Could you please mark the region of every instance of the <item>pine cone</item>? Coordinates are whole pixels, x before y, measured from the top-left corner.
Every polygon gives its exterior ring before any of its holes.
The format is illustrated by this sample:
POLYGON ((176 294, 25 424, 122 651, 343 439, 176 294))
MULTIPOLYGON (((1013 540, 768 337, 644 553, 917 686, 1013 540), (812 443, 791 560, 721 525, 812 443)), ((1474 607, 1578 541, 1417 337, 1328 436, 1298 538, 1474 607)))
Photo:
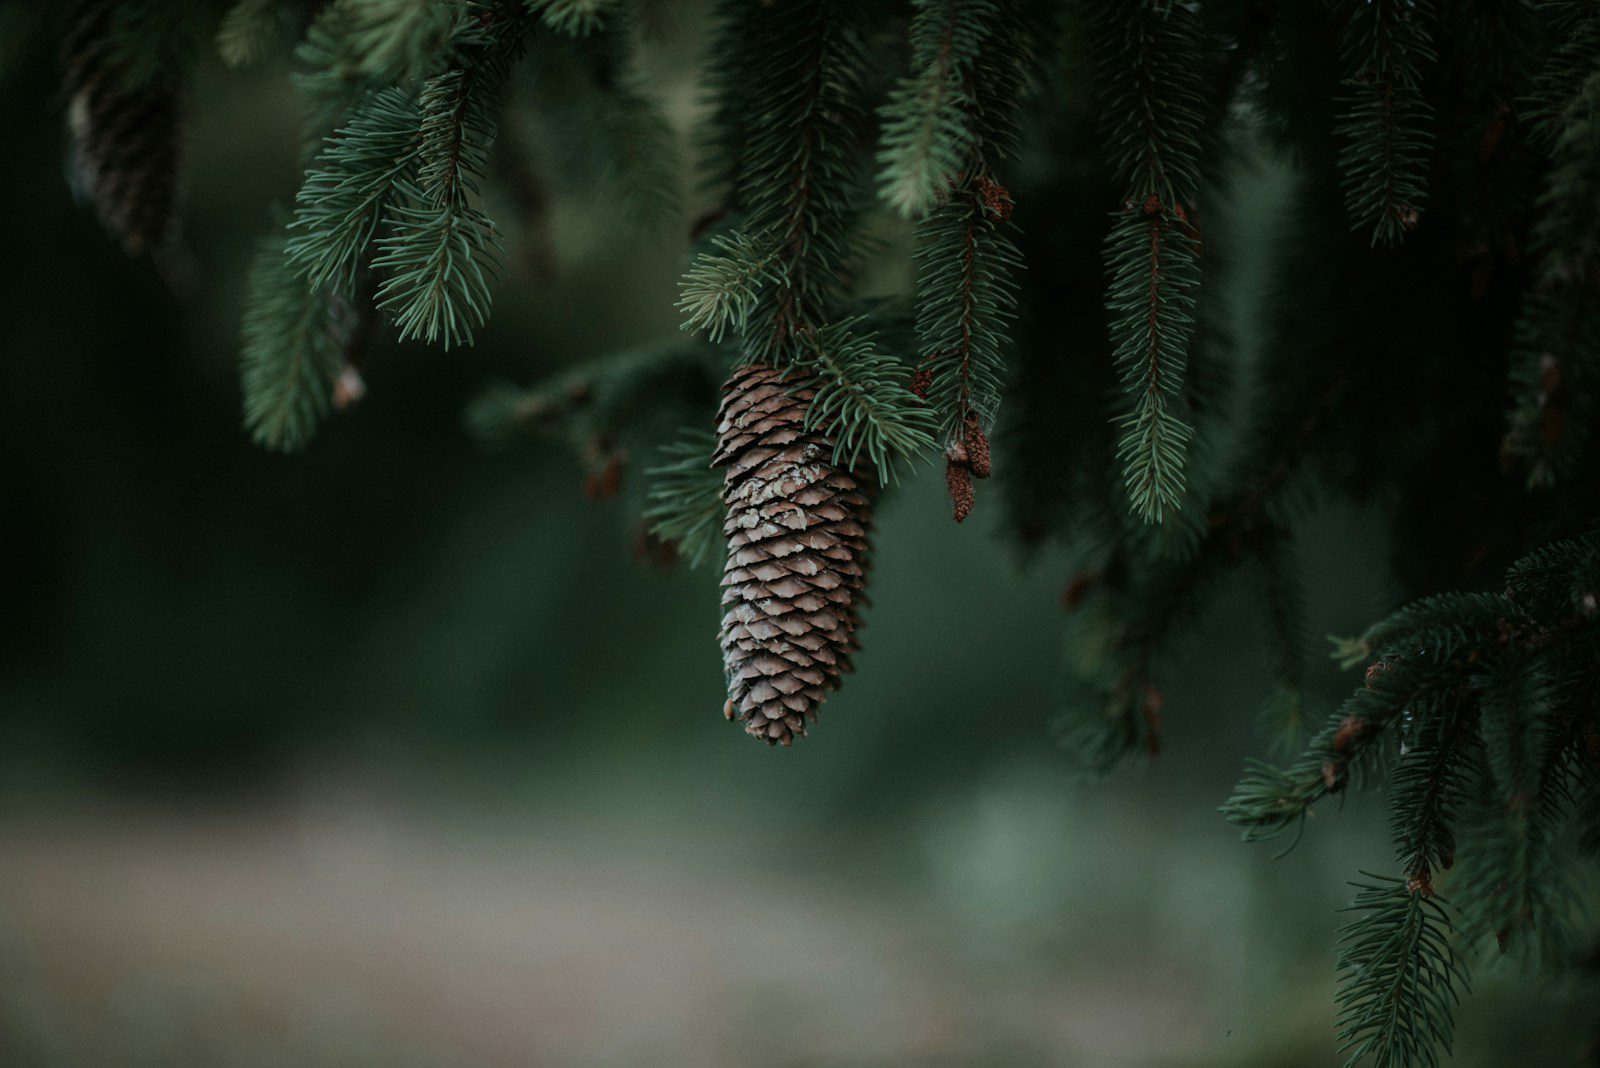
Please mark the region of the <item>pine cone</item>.
POLYGON ((94 203, 105 227, 120 240, 129 256, 163 245, 170 233, 178 198, 183 103, 176 72, 163 68, 137 84, 116 54, 113 41, 117 4, 114 0, 80 0, 63 16, 61 54, 74 187, 80 196, 94 203))
POLYGON ((788 381, 771 366, 753 365, 738 370, 727 384, 718 422, 718 446, 712 463, 727 468, 723 495, 729 551, 723 582, 722 648, 730 695, 724 714, 745 723, 746 733, 786 747, 805 732, 826 694, 837 687, 858 645, 856 634, 867 565, 872 475, 834 465, 832 439, 803 426, 813 389, 788 381))

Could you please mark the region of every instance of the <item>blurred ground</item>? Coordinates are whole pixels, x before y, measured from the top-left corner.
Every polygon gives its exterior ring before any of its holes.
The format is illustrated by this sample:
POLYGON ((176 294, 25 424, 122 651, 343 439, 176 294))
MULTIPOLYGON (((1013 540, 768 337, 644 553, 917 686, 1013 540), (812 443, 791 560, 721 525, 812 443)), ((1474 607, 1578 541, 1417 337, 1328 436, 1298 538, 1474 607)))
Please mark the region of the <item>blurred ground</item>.
MULTIPOLYGON (((775 840, 756 827, 709 823, 697 834, 653 835, 652 821, 521 808, 464 825, 407 807, 378 791, 310 781, 283 797, 211 808, 150 804, 7 819, 0 828, 0 893, 8 964, 4 994, 7 1063, 648 1064, 1178 1063, 1213 1040, 1215 997, 1192 950, 1153 928, 1129 942, 1036 896, 1067 875, 1054 848, 1027 851, 1045 868, 1021 873, 1036 899, 1020 901, 1007 885, 1024 856, 955 856, 963 844, 1005 853, 1025 839, 1027 828, 985 823, 1020 819, 1034 830, 1063 830, 1060 800, 1008 790, 966 816, 966 828, 917 827, 934 893, 894 876, 904 843, 876 856, 807 828, 775 840), (1028 941, 1039 934, 1081 945, 1065 960, 1028 941)), ((648 796, 610 800, 643 806, 648 796)))

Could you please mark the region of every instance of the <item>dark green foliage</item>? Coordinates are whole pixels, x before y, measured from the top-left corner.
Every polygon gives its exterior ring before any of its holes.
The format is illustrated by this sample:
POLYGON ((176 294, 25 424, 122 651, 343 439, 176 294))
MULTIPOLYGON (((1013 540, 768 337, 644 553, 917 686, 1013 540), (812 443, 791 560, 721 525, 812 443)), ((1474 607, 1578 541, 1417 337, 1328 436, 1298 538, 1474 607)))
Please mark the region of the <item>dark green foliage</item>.
POLYGON ((1347 209, 1353 226, 1370 232, 1373 244, 1395 244, 1404 232, 1414 227, 1424 200, 1432 112, 1421 93, 1424 66, 1437 59, 1431 47, 1432 5, 1425 0, 1347 0, 1336 9, 1345 23, 1341 44, 1346 98, 1339 125, 1347 209))
POLYGON ((939 415, 943 437, 957 437, 968 415, 975 415, 984 428, 994 424, 1006 375, 1005 353, 1016 304, 1015 278, 1022 268, 1021 257, 1007 231, 1008 206, 992 207, 984 200, 983 188, 997 189, 991 178, 965 184, 950 201, 932 210, 918 229, 918 300, 916 304, 918 347, 929 384, 923 396, 939 415))
POLYGON ((463 0, 333 0, 314 17, 295 53, 298 68, 293 82, 311 107, 311 128, 319 134, 334 125, 345 110, 372 92, 395 85, 412 87, 438 69, 451 41, 467 30, 472 9, 482 6, 463 0))
POLYGON ((747 359, 783 365, 795 356, 803 333, 823 328, 836 315, 848 252, 847 241, 858 201, 854 143, 864 113, 860 85, 865 59, 859 5, 815 0, 782 5, 744 5, 754 10, 726 18, 712 63, 713 77, 744 102, 741 122, 717 138, 727 158, 717 161, 731 175, 734 199, 743 221, 740 229, 776 250, 771 270, 751 275, 760 283, 750 292, 740 342, 747 359))
POLYGON ((489 100, 503 74, 503 64, 491 61, 480 66, 451 69, 429 80, 419 98, 418 165, 416 182, 403 180, 395 185, 399 198, 372 266, 387 277, 377 292, 379 307, 393 312, 400 339, 442 340, 444 348, 472 341, 473 330, 487 322, 490 299, 489 278, 495 272, 497 244, 493 225, 477 204, 494 134, 493 122, 487 115, 489 100))
POLYGON ((282 237, 263 241, 251 270, 242 333, 241 375, 245 399, 245 425, 257 443, 276 450, 296 451, 304 447, 330 408, 334 387, 343 365, 349 326, 341 297, 327 290, 315 288, 287 261, 282 237))
POLYGON ((526 0, 528 9, 539 16, 544 25, 561 33, 581 37, 586 36, 599 30, 613 10, 620 6, 616 0, 526 0))
POLYGON ((653 446, 677 428, 686 415, 714 411, 722 355, 710 346, 669 338, 665 343, 650 345, 579 365, 527 390, 504 384, 487 389, 468 409, 466 420, 470 432, 483 443, 497 447, 527 433, 564 438, 580 453, 614 452, 617 445, 640 451, 653 446))
POLYGON ((903 365, 878 349, 876 336, 865 331, 865 322, 859 318, 847 318, 814 333, 804 333, 793 366, 816 382, 816 392, 807 415, 808 428, 823 429, 835 439, 835 461, 853 468, 868 459, 883 482, 893 482, 899 465, 913 458, 932 445, 933 416, 905 386, 903 365))
POLYGON ((1023 95, 1028 46, 1016 6, 966 0, 920 4, 911 27, 912 69, 881 110, 880 195, 897 212, 920 221, 916 234, 918 274, 915 305, 920 370, 928 384, 919 392, 938 414, 941 433, 948 443, 961 439, 973 420, 983 433, 993 427, 1006 374, 1005 353, 1016 304, 1015 279, 1023 266, 1008 225, 1014 201, 1000 178, 1000 167, 1016 143, 1015 111, 1023 95))
POLYGON ((676 546, 690 567, 697 567, 723 551, 723 473, 711 465, 716 439, 710 431, 688 432, 684 438, 662 447, 662 463, 650 470, 649 504, 643 514, 655 535, 676 546))
POLYGON ((1450 1050, 1453 1012, 1459 988, 1466 988, 1466 976, 1450 946, 1450 923, 1443 903, 1396 880, 1354 885, 1359 891, 1349 911, 1356 914, 1340 933, 1339 1037, 1350 1064, 1365 1061, 1381 1068, 1438 1065, 1437 1049, 1450 1050))
POLYGON ((1600 178, 1600 16, 1591 12, 1571 26, 1568 39, 1543 74, 1536 99, 1535 130, 1552 155, 1530 244, 1537 261, 1520 322, 1511 372, 1512 397, 1507 450, 1527 463, 1530 481, 1544 486, 1571 474, 1589 441, 1600 382, 1600 318, 1595 289, 1600 280, 1600 219, 1594 209, 1593 191, 1600 178))
POLYGON ((1102 44, 1103 117, 1112 169, 1123 183, 1122 204, 1113 219, 1105 253, 1110 282, 1107 297, 1115 361, 1130 405, 1118 421, 1122 429, 1118 450, 1133 508, 1147 521, 1158 523, 1178 510, 1184 485, 1184 457, 1192 431, 1181 412, 1181 391, 1194 324, 1195 294, 1199 281, 1199 236, 1192 223, 1200 177, 1201 122, 1204 112, 1201 46, 1204 31, 1191 7, 1134 0, 1107 0, 1096 5, 1102 44))
POLYGON ((1314 804, 1388 765, 1390 824, 1404 885, 1362 888, 1355 907, 1369 915, 1348 930, 1341 965, 1342 1032, 1354 1059, 1370 1055, 1378 1064, 1434 1064, 1437 1047, 1449 1051, 1453 983, 1464 982, 1463 966, 1456 962, 1442 908, 1432 900, 1436 880, 1448 875, 1451 899, 1469 938, 1504 952, 1557 961, 1573 951, 1574 882, 1585 861, 1561 840, 1561 829, 1576 815, 1576 783, 1594 780, 1600 674, 1600 612, 1596 608, 1600 536, 1593 534, 1534 553, 1509 569, 1505 594, 1447 594, 1415 602, 1371 628, 1345 651, 1374 658, 1363 683, 1288 770, 1253 762, 1223 812, 1253 841, 1300 829, 1314 804), (1556 576, 1583 576, 1574 586, 1556 576))
POLYGON ((977 125, 983 103, 977 98, 974 68, 993 35, 1001 32, 1001 6, 988 0, 917 0, 911 26, 911 72, 900 80, 881 112, 882 136, 878 155, 880 196, 905 218, 919 219, 949 195, 982 137, 977 125))
POLYGON ((242 67, 257 61, 265 51, 270 39, 280 27, 283 12, 277 0, 237 0, 224 17, 217 31, 216 40, 218 52, 229 66, 242 67))
POLYGON ((288 258, 314 287, 330 286, 342 293, 351 293, 357 273, 366 265, 372 244, 408 176, 413 173, 418 159, 420 114, 415 100, 403 89, 389 88, 376 94, 352 116, 348 125, 327 139, 297 195, 297 209, 289 224, 288 258))
POLYGON ((655 233, 679 219, 683 165, 677 136, 655 99, 644 91, 634 55, 634 26, 624 5, 607 3, 604 28, 587 35, 581 43, 548 34, 535 34, 531 42, 532 62, 539 71, 528 96, 544 163, 562 191, 591 200, 605 218, 616 220, 632 232, 655 233))

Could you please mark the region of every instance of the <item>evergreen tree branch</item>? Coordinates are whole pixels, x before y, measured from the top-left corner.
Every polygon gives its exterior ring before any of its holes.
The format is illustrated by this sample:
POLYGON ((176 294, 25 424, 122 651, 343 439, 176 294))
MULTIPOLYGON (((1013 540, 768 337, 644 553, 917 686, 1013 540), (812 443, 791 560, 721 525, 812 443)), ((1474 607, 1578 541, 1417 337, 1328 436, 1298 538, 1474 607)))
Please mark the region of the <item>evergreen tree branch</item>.
POLYGON ((296 196, 296 211, 288 225, 287 259, 315 289, 328 286, 341 293, 351 294, 356 276, 366 262, 370 248, 405 182, 415 171, 420 152, 419 113, 416 102, 404 89, 390 88, 378 93, 352 115, 348 125, 326 141, 296 196))
POLYGON ((1016 307, 1016 277, 1022 266, 1019 252, 1004 228, 1010 199, 992 179, 982 176, 965 183, 960 193, 928 215, 918 229, 916 322, 921 364, 918 369, 928 380, 924 396, 938 416, 941 435, 949 441, 960 436, 969 418, 976 418, 982 427, 992 427, 1005 378, 1005 350, 1016 307))
POLYGON ((1003 16, 998 5, 987 0, 916 0, 910 31, 912 51, 911 70, 891 92, 880 112, 882 135, 878 156, 880 197, 897 212, 908 219, 920 219, 944 198, 963 167, 978 134, 972 127, 973 102, 970 72, 994 24, 1003 16))
POLYGON ((1354 227, 1371 229, 1373 244, 1394 244, 1415 224, 1425 196, 1426 159, 1433 139, 1429 128, 1433 112, 1421 95, 1422 68, 1437 59, 1430 42, 1433 11, 1429 0, 1347 0, 1339 7, 1346 22, 1341 46, 1345 87, 1349 94, 1337 132, 1345 144, 1341 156, 1348 214, 1354 227))
POLYGON ((1124 199, 1106 241, 1106 261, 1111 280, 1107 297, 1114 358, 1132 407, 1118 420, 1122 431, 1118 450, 1133 510, 1147 522, 1158 523, 1178 511, 1184 484, 1184 458, 1192 430, 1178 412, 1199 278, 1196 238, 1189 221, 1198 188, 1203 77, 1198 43, 1203 31, 1192 8, 1131 0, 1105 0, 1097 7, 1103 43, 1103 107, 1113 170, 1124 183, 1124 199))
POLYGON ((761 287, 746 318, 742 347, 747 359, 784 365, 795 356, 802 334, 825 327, 839 296, 839 283, 847 259, 849 227, 856 210, 854 165, 851 149, 862 116, 859 84, 865 60, 857 19, 861 8, 826 0, 799 0, 791 4, 764 6, 726 18, 723 38, 728 54, 716 56, 717 79, 743 96, 745 116, 713 139, 723 152, 737 157, 736 196, 746 232, 770 234, 779 252, 769 284, 761 287))
POLYGON ((495 123, 490 113, 517 41, 516 36, 491 42, 453 68, 427 81, 418 99, 417 171, 415 178, 396 182, 400 202, 390 211, 387 232, 379 238, 374 268, 389 274, 377 292, 378 306, 393 313, 401 341, 413 338, 442 342, 447 351, 452 344, 472 344, 474 330, 487 321, 491 296, 488 281, 499 272, 498 233, 480 206, 481 190, 495 133, 495 123))
POLYGON ((1449 1053, 1453 1030, 1453 1010, 1469 980, 1450 943, 1452 927, 1443 903, 1399 881, 1368 875, 1377 882, 1351 884, 1358 892, 1348 911, 1356 915, 1340 932, 1339 977, 1339 1038, 1349 1066, 1367 1060, 1377 1068, 1436 1068, 1439 1047, 1449 1053))
POLYGON ((682 324, 684 330, 704 331, 713 343, 719 343, 730 333, 743 333, 763 287, 783 284, 777 246, 768 239, 735 231, 711 238, 714 250, 700 252, 679 284, 680 296, 677 307, 686 317, 682 324))
POLYGON ((250 273, 242 333, 241 376, 244 398, 244 421, 254 440, 264 447, 289 452, 302 450, 330 409, 335 386, 344 363, 349 324, 343 301, 334 293, 313 287, 287 260, 282 237, 262 242, 250 273))
POLYGON ((802 336, 803 347, 793 366, 816 380, 816 392, 806 416, 807 429, 820 429, 834 440, 834 462, 854 468, 867 456, 884 484, 894 480, 898 464, 909 461, 933 446, 934 415, 904 383, 904 370, 897 360, 879 351, 874 334, 861 332, 862 319, 856 316, 802 336))
POLYGON ((693 569, 716 557, 724 548, 722 529, 725 515, 723 500, 724 472, 712 467, 711 460, 715 447, 715 436, 708 430, 689 431, 679 440, 661 447, 662 462, 647 471, 650 481, 648 496, 650 503, 643 514, 653 534, 677 547, 679 553, 693 569))
MULTIPOLYGON (((1531 240, 1538 264, 1517 328, 1510 375, 1513 398, 1505 449, 1528 464, 1529 484, 1549 486, 1572 471, 1592 437, 1590 430, 1600 393, 1600 304, 1595 295, 1600 279, 1600 220, 1593 208, 1591 192, 1600 177, 1600 45, 1590 57, 1590 73, 1559 107, 1552 106, 1543 123, 1553 156, 1531 240)), ((1600 28, 1589 31, 1600 39, 1600 28)), ((1600 15, 1591 20, 1600 27, 1600 15)))
POLYGON ((610 12, 620 6, 619 0, 525 0, 529 12, 538 16, 546 27, 569 36, 584 37, 595 33, 602 29, 610 12))
POLYGON ((280 28, 283 12, 280 0, 236 0, 223 18, 215 36, 219 55, 228 66, 237 68, 247 66, 259 60, 266 50, 270 39, 280 28))

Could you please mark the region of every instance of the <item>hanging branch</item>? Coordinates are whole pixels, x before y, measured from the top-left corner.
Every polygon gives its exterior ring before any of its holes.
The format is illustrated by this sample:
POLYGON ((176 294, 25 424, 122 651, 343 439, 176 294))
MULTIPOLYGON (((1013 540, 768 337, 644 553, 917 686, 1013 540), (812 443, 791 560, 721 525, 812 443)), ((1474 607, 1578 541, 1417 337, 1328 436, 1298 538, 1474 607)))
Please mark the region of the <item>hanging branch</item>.
POLYGON ((1429 0, 1345 0, 1338 9, 1345 21, 1341 42, 1344 87, 1350 93, 1336 131, 1343 143, 1341 157, 1347 209, 1353 227, 1371 229, 1373 244, 1393 245, 1416 224, 1425 196, 1427 158, 1432 144, 1432 111, 1421 95, 1422 68, 1437 59, 1430 42, 1433 13, 1429 0))
POLYGON ((416 181, 402 180, 395 186, 400 196, 372 266, 389 274, 378 290, 378 306, 393 313, 401 339, 441 340, 446 351, 454 344, 472 344, 474 329, 486 323, 490 301, 489 278, 499 270, 497 233, 478 203, 495 131, 489 112, 495 90, 504 77, 504 60, 492 59, 481 66, 453 69, 428 81, 419 98, 418 168, 416 181))
POLYGON ((999 5, 988 0, 915 0, 915 12, 910 25, 911 71, 901 79, 880 111, 882 134, 878 153, 880 197, 892 208, 908 219, 920 219, 945 197, 965 166, 979 133, 973 128, 972 68, 1003 14, 999 5))
POLYGON ((1222 812, 1251 842, 1302 829, 1312 806, 1383 762, 1390 764, 1390 827, 1404 877, 1391 886, 1361 885, 1354 909, 1365 916, 1344 930, 1340 968, 1341 1038, 1353 1061, 1370 1056, 1377 1064, 1436 1064, 1439 1049, 1449 1050, 1455 990, 1465 987, 1465 972, 1449 945, 1450 924, 1433 896, 1436 876, 1457 864, 1458 840, 1462 841, 1460 870, 1451 882, 1453 903, 1469 933, 1490 933, 1503 953, 1521 932, 1535 932, 1539 951, 1549 954, 1569 951, 1573 855, 1553 846, 1579 801, 1572 785, 1580 776, 1600 690, 1600 535, 1591 535, 1532 554, 1509 569, 1504 594, 1454 594, 1428 598, 1407 606, 1339 649, 1349 662, 1374 657, 1363 684, 1287 771, 1253 762, 1222 812))
POLYGON ((1005 376, 1005 352, 1016 307, 1016 279, 1022 259, 1008 231, 1013 198, 996 177, 998 166, 1016 144, 1015 112, 1027 59, 1019 13, 1008 4, 949 0, 921 5, 911 26, 912 70, 882 109, 883 133, 879 152, 881 196, 898 212, 921 220, 917 229, 915 310, 919 355, 917 391, 936 412, 946 452, 946 476, 957 522, 965 519, 973 503, 972 477, 987 478, 991 471, 989 440, 1005 376))
POLYGON ((357 274, 365 265, 381 224, 389 217, 404 182, 415 172, 420 146, 420 114, 415 100, 404 89, 390 88, 378 93, 352 115, 348 125, 327 139, 296 196, 296 211, 288 225, 287 258, 314 289, 329 285, 338 293, 351 295, 357 274))
POLYGON ((724 474, 711 464, 716 442, 715 435, 707 430, 689 431, 678 440, 661 447, 661 464, 647 470, 650 481, 648 496, 650 503, 643 514, 653 534, 676 547, 677 552, 693 569, 715 558, 724 547, 722 531, 726 510, 723 502, 724 474))
POLYGON ((1184 457, 1193 429, 1176 413, 1194 322, 1195 292, 1200 280, 1197 236, 1190 222, 1198 188, 1203 80, 1199 48, 1202 29, 1191 7, 1136 0, 1104 0, 1097 8, 1103 40, 1103 111, 1113 169, 1124 183, 1124 199, 1106 241, 1105 258, 1111 279, 1107 299, 1115 361, 1132 406, 1119 420, 1122 431, 1118 452, 1133 510, 1147 522, 1158 523, 1178 511, 1184 486, 1184 457))
POLYGON ((801 333, 825 326, 833 311, 848 250, 848 231, 855 214, 851 150, 861 118, 859 81, 866 60, 854 18, 830 0, 809 0, 793 4, 764 6, 750 15, 725 62, 738 71, 755 72, 741 89, 746 106, 736 185, 746 233, 769 235, 777 254, 746 318, 742 347, 746 360, 784 365, 793 358, 801 333))
POLYGON ((1339 933, 1339 1042, 1350 1066, 1368 1057, 1377 1068, 1437 1068, 1439 1047, 1449 1053, 1453 1028, 1453 1008, 1468 984, 1466 973, 1450 945, 1451 925, 1444 904, 1398 880, 1351 884, 1359 891, 1348 911, 1356 915, 1339 933))
POLYGON ((256 442, 267 448, 290 452, 302 449, 331 408, 352 328, 349 306, 339 294, 312 286, 287 258, 282 235, 263 241, 250 272, 242 331, 241 378, 244 395, 244 422, 256 442))
POLYGON ((1550 486, 1573 470, 1588 444, 1600 386, 1600 302, 1595 297, 1600 278, 1600 214, 1594 210, 1592 192, 1600 178, 1600 15, 1592 14, 1570 26, 1565 43, 1544 71, 1533 101, 1536 134, 1552 157, 1531 240, 1537 266, 1518 324, 1510 374, 1512 401, 1505 447, 1507 455, 1526 463, 1530 485, 1550 486))

